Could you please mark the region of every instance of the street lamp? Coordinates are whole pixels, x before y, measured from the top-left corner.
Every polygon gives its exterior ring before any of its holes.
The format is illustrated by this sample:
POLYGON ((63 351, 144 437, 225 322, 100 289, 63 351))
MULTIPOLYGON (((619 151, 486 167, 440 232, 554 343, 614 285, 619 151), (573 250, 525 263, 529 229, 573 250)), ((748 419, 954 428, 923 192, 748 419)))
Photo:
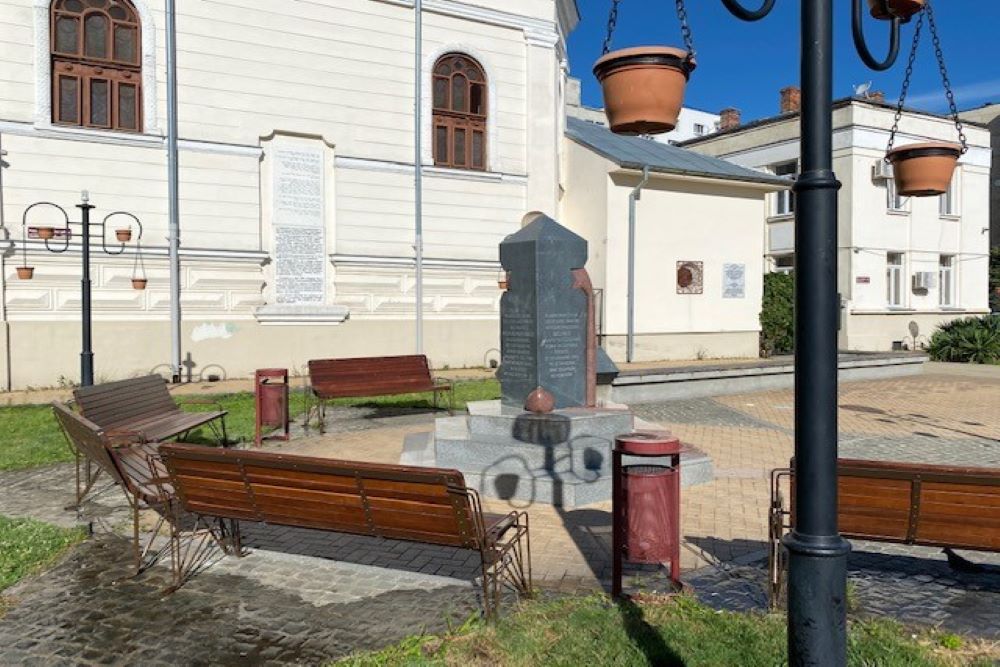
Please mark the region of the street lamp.
POLYGON ((94 383, 92 338, 91 289, 90 267, 91 243, 91 228, 100 227, 101 250, 109 256, 124 254, 126 244, 133 240, 132 223, 139 229, 135 238, 136 252, 133 270, 132 283, 133 289, 144 290, 147 283, 141 255, 142 224, 134 214, 119 211, 111 213, 98 223, 91 223, 91 212, 95 207, 89 202, 89 193, 85 190, 81 194, 81 203, 75 206, 81 210, 81 221, 71 221, 65 209, 51 202, 37 202, 27 207, 22 218, 22 266, 16 268, 20 279, 33 279, 34 268, 27 264, 27 238, 42 240, 47 251, 58 254, 68 251, 73 234, 71 226, 80 226, 82 266, 81 292, 82 348, 80 356, 81 364, 81 386, 90 386, 94 383), (44 209, 55 209, 63 216, 58 225, 44 225, 28 226, 29 214, 36 207, 40 211, 44 209), (120 246, 117 250, 109 249, 107 242, 107 232, 111 219, 121 217, 128 220, 114 230, 115 239, 120 246), (50 242, 58 239, 62 241, 61 246, 51 246, 50 242))
MULTIPOLYGON (((788 618, 789 661, 793 665, 842 665, 846 663, 846 564, 851 545, 837 532, 837 346, 839 307, 837 288, 837 193, 841 185, 834 174, 832 148, 833 0, 801 0, 801 172, 792 187, 799 201, 795 211, 796 288, 795 371, 795 527, 783 541, 789 553, 788 618)), ((603 54, 593 69, 602 86, 611 131, 622 134, 662 133, 674 128, 687 83, 697 64, 684 0, 675 0, 685 48, 637 47, 610 52, 621 0, 612 0, 603 54)), ((924 9, 934 30, 930 0, 866 0, 872 16, 889 22, 889 46, 884 61, 873 55, 864 38, 862 0, 852 0, 852 31, 856 49, 867 67, 879 71, 891 68, 899 54, 900 25, 924 9)), ((758 9, 747 9, 737 0, 721 0, 730 13, 745 21, 758 21, 772 12, 776 0, 761 0, 758 9)), ((965 149, 958 116, 954 113, 962 147, 946 147, 954 159, 965 149)), ((953 99, 935 35, 938 58, 949 101, 953 99)), ((902 111, 906 84, 897 111, 897 123, 902 111)), ((911 53, 907 82, 914 61, 911 53)))

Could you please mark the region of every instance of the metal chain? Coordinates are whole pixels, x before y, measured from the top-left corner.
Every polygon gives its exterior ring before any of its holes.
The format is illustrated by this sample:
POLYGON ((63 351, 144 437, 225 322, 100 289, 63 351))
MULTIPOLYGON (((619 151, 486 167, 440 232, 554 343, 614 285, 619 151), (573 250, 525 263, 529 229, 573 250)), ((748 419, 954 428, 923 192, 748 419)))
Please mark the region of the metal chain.
POLYGON ((950 111, 956 127, 964 155, 968 150, 967 138, 964 132, 945 64, 943 52, 938 34, 933 12, 932 3, 928 1, 922 14, 926 13, 934 47, 947 99, 949 103, 950 111))
POLYGON ((897 105, 893 125, 890 134, 885 160, 888 162, 888 152, 892 150, 898 130, 899 123, 902 116, 905 102, 911 81, 924 19, 924 13, 921 12, 917 21, 914 34, 913 41, 907 65, 900 95, 897 105))
POLYGON ((608 20, 606 40, 604 41, 602 54, 606 55, 611 49, 612 39, 617 25, 619 5, 621 0, 612 0, 612 4, 608 20))
POLYGON ((683 40, 688 54, 686 60, 693 61, 695 57, 695 51, 693 42, 692 33, 688 20, 687 13, 684 0, 676 0, 676 7, 678 18, 680 23, 683 40))

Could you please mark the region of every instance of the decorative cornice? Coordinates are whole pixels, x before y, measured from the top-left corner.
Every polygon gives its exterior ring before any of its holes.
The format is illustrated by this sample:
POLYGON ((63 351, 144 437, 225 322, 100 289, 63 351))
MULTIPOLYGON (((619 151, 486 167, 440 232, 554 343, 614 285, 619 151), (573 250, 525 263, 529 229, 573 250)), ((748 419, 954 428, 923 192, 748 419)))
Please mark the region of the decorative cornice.
MULTIPOLYGON (((505 182, 521 184, 527 184, 527 176, 523 175, 498 172, 485 172, 437 167, 433 166, 423 166, 423 175, 430 177, 438 177, 479 182, 505 182)), ((406 174, 410 175, 414 174, 414 167, 412 163, 397 162, 357 157, 335 156, 335 164, 336 168, 406 174)))
MULTIPOLYGON (((355 266, 404 268, 413 267, 415 263, 414 257, 403 257, 335 254, 330 256, 331 262, 336 266, 355 266)), ((450 270, 470 270, 497 271, 501 268, 499 261, 426 258, 423 263, 426 268, 434 268, 450 270)))

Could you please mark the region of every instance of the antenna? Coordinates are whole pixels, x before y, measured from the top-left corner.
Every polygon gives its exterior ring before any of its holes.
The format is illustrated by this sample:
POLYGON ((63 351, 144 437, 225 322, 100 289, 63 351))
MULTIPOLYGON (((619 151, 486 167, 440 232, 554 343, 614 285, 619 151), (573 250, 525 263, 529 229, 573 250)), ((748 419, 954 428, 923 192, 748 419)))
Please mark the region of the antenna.
POLYGON ((873 84, 872 80, 855 86, 854 89, 855 96, 861 97, 868 98, 868 94, 873 84))

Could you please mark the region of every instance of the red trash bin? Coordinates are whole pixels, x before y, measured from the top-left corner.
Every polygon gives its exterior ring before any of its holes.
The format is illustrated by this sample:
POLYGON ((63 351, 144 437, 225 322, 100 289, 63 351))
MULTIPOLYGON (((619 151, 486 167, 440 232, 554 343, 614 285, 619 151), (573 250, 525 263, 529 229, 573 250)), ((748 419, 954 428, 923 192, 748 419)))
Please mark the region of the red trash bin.
POLYGON ((638 563, 660 564, 670 560, 670 576, 676 585, 680 585, 680 458, 682 446, 678 439, 662 432, 637 432, 617 437, 613 456, 613 553, 612 594, 617 597, 621 594, 622 558, 638 563), (670 465, 634 465, 622 466, 622 455, 637 457, 667 457, 670 465))
POLYGON ((290 440, 289 395, 288 369, 260 369, 255 372, 255 409, 256 417, 255 446, 260 447, 263 439, 263 429, 267 427, 277 429, 278 433, 267 436, 268 439, 290 440))

